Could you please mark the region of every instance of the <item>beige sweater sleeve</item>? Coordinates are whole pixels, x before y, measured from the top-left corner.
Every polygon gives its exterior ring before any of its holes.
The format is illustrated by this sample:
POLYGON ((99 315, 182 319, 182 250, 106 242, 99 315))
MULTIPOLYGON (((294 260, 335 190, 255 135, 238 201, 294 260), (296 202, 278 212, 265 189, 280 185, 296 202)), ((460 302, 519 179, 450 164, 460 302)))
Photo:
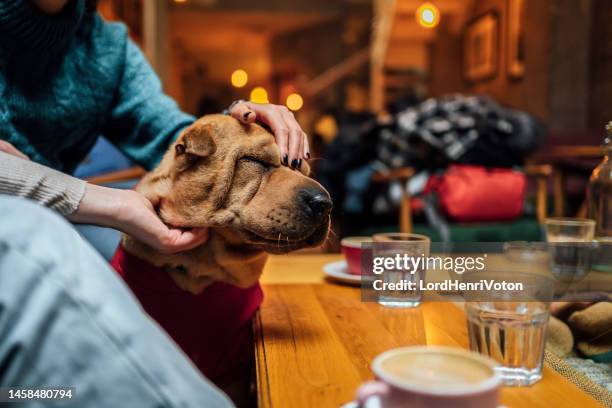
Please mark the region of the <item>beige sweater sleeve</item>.
POLYGON ((86 182, 42 165, 10 155, 0 151, 0 194, 12 195, 31 199, 58 212, 63 215, 71 214, 77 209, 85 191, 86 182))

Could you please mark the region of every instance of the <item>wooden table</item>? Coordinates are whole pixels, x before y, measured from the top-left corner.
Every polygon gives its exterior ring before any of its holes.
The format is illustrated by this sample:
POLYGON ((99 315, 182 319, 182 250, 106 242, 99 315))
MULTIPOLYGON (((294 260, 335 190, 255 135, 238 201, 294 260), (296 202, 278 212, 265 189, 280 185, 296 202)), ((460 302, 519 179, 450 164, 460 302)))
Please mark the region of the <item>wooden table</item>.
MULTIPOLYGON (((384 308, 375 303, 361 303, 359 289, 325 282, 322 265, 342 258, 335 255, 288 255, 271 257, 262 278, 265 294, 265 300, 254 324, 257 374, 258 400, 259 407, 337 407, 353 399, 359 384, 373 377, 369 365, 375 356, 391 348, 410 345, 444 345, 467 348, 468 344, 466 320, 463 310, 452 303, 426 303, 415 309, 394 309, 384 308)), ((545 366, 543 380, 529 388, 503 388, 502 403, 510 408, 525 407, 597 407, 601 405, 552 369, 545 366)))

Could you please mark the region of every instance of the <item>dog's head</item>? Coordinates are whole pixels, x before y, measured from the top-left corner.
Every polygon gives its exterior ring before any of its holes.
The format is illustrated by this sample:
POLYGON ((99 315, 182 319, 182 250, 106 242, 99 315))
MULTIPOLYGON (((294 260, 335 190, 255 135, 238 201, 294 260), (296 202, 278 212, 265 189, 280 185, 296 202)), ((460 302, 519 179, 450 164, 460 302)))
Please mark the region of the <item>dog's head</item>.
POLYGON ((293 170, 281 165, 280 153, 272 134, 257 124, 245 125, 230 117, 222 115, 210 115, 200 119, 184 131, 166 154, 160 166, 143 180, 140 191, 157 203, 160 216, 168 224, 180 227, 210 227, 225 231, 229 231, 246 243, 272 253, 283 253, 304 247, 320 245, 327 236, 329 225, 329 216, 332 204, 329 195, 321 185, 309 177, 309 166, 303 160, 300 169, 293 170))

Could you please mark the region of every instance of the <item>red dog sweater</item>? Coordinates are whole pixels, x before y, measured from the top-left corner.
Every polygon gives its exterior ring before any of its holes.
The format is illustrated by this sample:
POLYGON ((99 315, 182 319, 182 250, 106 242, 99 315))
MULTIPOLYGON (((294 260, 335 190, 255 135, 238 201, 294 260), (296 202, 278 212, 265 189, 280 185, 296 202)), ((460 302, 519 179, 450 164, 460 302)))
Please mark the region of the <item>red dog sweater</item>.
POLYGON ((195 295, 178 288, 167 272, 162 268, 154 266, 128 253, 120 245, 110 263, 129 286, 149 315, 160 324, 189 357, 208 379, 221 386, 232 382, 235 371, 244 367, 252 357, 252 340, 250 320, 263 300, 263 293, 258 283, 249 288, 242 289, 229 284, 218 282, 206 288, 202 293, 195 295))

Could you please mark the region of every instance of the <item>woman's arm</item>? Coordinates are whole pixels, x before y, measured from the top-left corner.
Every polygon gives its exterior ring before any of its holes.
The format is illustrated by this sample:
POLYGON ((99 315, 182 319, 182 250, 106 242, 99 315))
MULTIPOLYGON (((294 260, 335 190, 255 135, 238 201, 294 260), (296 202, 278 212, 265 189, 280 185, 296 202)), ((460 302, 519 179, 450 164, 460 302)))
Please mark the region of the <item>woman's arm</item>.
POLYGON ((191 249, 204 243, 208 236, 207 230, 203 228, 188 230, 167 227, 158 217, 152 204, 138 192, 131 190, 122 190, 89 184, 84 181, 30 161, 23 154, 5 142, 0 147, 0 193, 31 199, 56 211, 77 223, 89 223, 114 228, 131 235, 163 253, 172 253, 191 249))
POLYGON ((193 123, 194 117, 181 111, 173 99, 164 94, 161 84, 157 76, 138 47, 131 40, 127 39, 125 45, 125 56, 121 78, 115 91, 113 105, 108 113, 102 133, 105 136, 132 160, 150 170, 159 162, 169 146, 183 129, 193 123))
POLYGON ((0 151, 0 193, 28 198, 52 209, 63 215, 71 214, 76 210, 85 192, 85 182, 39 164, 29 161, 27 157, 6 142, 3 142, 0 151))

